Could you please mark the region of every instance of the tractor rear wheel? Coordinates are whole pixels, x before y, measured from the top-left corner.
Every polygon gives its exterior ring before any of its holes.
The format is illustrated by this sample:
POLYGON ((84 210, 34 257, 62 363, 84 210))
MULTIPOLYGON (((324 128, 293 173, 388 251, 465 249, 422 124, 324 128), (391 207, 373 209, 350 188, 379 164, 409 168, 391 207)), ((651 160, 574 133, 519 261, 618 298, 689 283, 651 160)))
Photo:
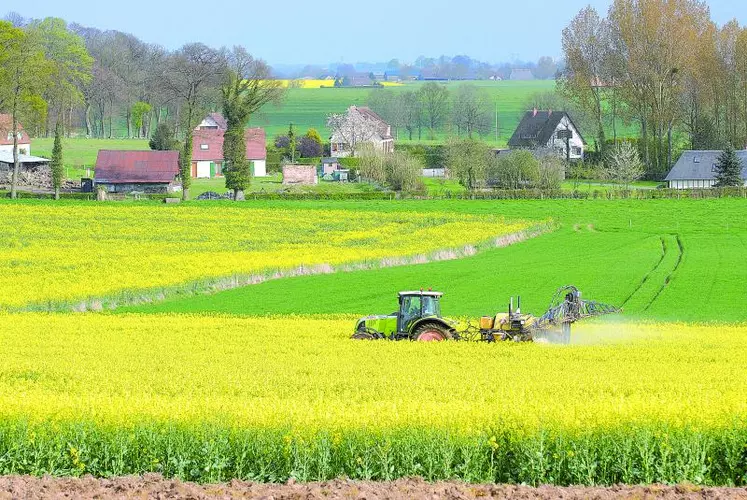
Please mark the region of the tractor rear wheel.
POLYGON ((452 339, 453 337, 451 330, 438 323, 428 322, 417 327, 413 333, 412 339, 419 342, 438 342, 452 339))

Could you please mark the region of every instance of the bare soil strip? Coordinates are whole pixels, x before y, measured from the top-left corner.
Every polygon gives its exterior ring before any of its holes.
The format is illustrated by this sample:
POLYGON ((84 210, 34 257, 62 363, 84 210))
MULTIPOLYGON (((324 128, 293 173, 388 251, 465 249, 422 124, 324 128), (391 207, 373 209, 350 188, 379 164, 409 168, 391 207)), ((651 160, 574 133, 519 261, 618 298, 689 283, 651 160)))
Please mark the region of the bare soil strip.
POLYGON ((513 485, 475 485, 453 482, 428 483, 420 479, 403 479, 392 482, 363 482, 340 480, 318 483, 274 485, 235 481, 226 484, 202 485, 166 479, 158 475, 146 475, 142 477, 125 477, 109 479, 84 478, 64 478, 17 476, 0 476, 0 499, 94 498, 98 499, 121 498, 156 498, 163 499, 180 498, 203 499, 242 498, 280 499, 461 499, 507 498, 512 499, 598 499, 603 500, 623 498, 648 499, 747 499, 747 488, 704 488, 691 485, 669 486, 560 487, 550 486, 533 487, 513 485))

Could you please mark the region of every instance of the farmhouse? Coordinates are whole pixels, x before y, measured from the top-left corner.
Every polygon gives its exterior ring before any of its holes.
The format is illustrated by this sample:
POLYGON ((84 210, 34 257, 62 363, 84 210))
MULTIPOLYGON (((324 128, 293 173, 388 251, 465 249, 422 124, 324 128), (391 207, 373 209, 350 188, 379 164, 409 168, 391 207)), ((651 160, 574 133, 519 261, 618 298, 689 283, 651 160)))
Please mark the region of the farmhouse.
POLYGON ((95 184, 108 192, 119 193, 141 192, 146 193, 166 193, 180 189, 180 183, 176 180, 179 173, 179 153, 175 151, 123 151, 101 150, 98 154, 95 170, 95 184))
POLYGON ((554 151, 560 156, 569 160, 582 160, 584 155, 585 142, 579 131, 567 113, 563 111, 539 111, 535 109, 526 113, 510 140, 508 144, 511 149, 526 149, 537 150, 548 149, 554 151))
MULTIPOLYGON (((210 113, 195 129, 193 135, 192 165, 191 172, 193 178, 210 178, 222 176, 223 158, 223 142, 227 124, 225 118, 219 113, 210 113)), ((245 135, 247 158, 250 162, 253 176, 260 177, 266 176, 266 138, 264 129, 258 128, 250 128, 245 130, 245 135)))
MULTIPOLYGON (((13 137, 12 116, 8 114, 0 114, 0 152, 8 152, 12 154, 13 150, 13 137)), ((18 139, 18 152, 22 155, 31 155, 31 145, 29 136, 25 131, 19 122, 17 131, 18 139)))
POLYGON ((391 154, 394 150, 394 139, 391 134, 391 126, 387 123, 377 114, 367 107, 350 106, 346 116, 346 122, 340 130, 335 130, 330 138, 330 147, 332 155, 338 157, 350 157, 352 150, 350 141, 355 139, 355 144, 369 143, 378 151, 391 154))
MULTIPOLYGON (((669 173, 665 179, 670 189, 687 189, 712 188, 716 181, 716 166, 722 151, 712 150, 706 151, 685 151, 669 173)), ((736 152, 742 163, 742 178, 747 179, 747 151, 741 150, 736 152)), ((747 181, 745 181, 745 186, 747 186, 747 181)))

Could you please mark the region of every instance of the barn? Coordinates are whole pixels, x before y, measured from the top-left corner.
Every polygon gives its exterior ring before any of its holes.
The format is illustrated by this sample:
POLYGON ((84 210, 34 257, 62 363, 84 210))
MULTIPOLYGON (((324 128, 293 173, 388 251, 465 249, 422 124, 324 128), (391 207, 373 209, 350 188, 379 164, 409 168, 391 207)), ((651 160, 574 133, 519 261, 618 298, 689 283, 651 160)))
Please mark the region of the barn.
MULTIPOLYGON (((723 152, 718 150, 711 150, 697 151, 691 150, 684 152, 665 179, 669 188, 674 189, 702 189, 711 188, 716 182, 716 167, 718 158, 723 152)), ((742 163, 742 178, 747 179, 747 150, 741 150, 736 152, 742 163)), ((747 187, 747 180, 745 184, 747 187)))
POLYGON ((175 151, 125 151, 99 150, 95 170, 95 185, 111 193, 130 193, 134 192, 151 193, 164 193, 171 192, 181 189, 181 184, 177 179, 179 172, 179 153, 175 151))

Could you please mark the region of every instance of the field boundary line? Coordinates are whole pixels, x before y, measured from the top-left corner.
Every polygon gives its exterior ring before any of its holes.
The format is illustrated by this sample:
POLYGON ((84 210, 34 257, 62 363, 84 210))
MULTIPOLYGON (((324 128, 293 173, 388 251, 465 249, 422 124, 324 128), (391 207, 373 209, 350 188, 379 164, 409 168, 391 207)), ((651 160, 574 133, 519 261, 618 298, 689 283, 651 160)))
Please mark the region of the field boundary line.
POLYGON ((179 285, 153 288, 139 291, 124 290, 117 294, 61 303, 37 303, 10 310, 18 312, 97 312, 125 307, 157 303, 176 297, 183 298, 201 295, 206 295, 259 284, 269 281, 296 277, 353 272, 424 264, 468 258, 488 250, 507 247, 552 232, 560 226, 555 221, 547 221, 516 232, 497 236, 476 244, 468 244, 458 248, 440 249, 426 254, 398 257, 387 257, 372 261, 355 262, 336 266, 328 263, 317 264, 310 266, 302 264, 294 268, 269 270, 261 273, 240 274, 212 279, 193 281, 179 285))

